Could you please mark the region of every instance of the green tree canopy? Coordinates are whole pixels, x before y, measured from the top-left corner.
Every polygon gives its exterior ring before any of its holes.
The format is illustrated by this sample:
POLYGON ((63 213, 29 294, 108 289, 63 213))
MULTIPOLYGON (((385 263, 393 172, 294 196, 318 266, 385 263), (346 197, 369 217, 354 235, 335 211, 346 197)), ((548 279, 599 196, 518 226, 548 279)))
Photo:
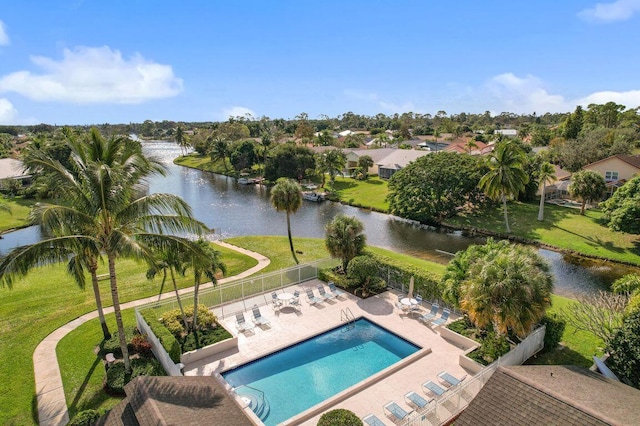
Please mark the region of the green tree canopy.
POLYGON ((608 220, 608 225, 612 230, 636 234, 640 234, 640 176, 636 176, 627 182, 613 194, 613 196, 601 204, 605 216, 608 220))
POLYGON ((571 175, 571 182, 568 189, 572 196, 580 199, 582 203, 581 207, 580 214, 584 215, 585 206, 588 202, 600 200, 606 191, 606 184, 604 178, 597 172, 590 170, 581 170, 571 175))
POLYGON ((269 152, 265 166, 265 178, 271 181, 275 181, 279 178, 285 177, 295 179, 302 179, 308 169, 315 170, 315 160, 313 152, 309 148, 302 146, 298 146, 292 143, 286 143, 277 146, 269 152))
POLYGON ((245 140, 243 141, 234 143, 230 150, 230 161, 234 168, 238 171, 251 168, 258 160, 258 155, 255 143, 251 140, 245 140))
POLYGON ((629 385, 640 389, 640 310, 636 310, 629 315, 624 321, 622 326, 616 333, 607 346, 607 351, 609 355, 607 362, 608 367, 617 375, 620 380, 629 385))
POLYGON ((481 177, 487 170, 486 166, 479 158, 464 154, 445 152, 438 152, 421 157, 393 175, 389 182, 389 193, 387 197, 390 204, 390 212, 398 216, 427 223, 437 223, 448 217, 455 215, 457 209, 468 203, 475 204, 481 200, 481 192, 477 187, 481 177))
POLYGON ((346 272, 349 261, 356 256, 361 255, 366 245, 366 237, 363 233, 364 228, 362 223, 356 218, 343 215, 338 215, 325 227, 325 245, 331 256, 341 258, 343 268, 346 272))

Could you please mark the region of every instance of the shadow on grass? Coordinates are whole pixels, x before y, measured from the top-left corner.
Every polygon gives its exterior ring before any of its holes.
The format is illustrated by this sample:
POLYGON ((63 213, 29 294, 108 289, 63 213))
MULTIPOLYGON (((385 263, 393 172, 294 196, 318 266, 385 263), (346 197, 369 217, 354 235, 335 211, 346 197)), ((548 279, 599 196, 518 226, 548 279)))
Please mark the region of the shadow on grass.
MULTIPOLYGON (((96 368, 99 364, 103 364, 101 359, 97 356, 95 360, 87 372, 83 381, 75 395, 74 399, 69 406, 70 419, 78 411, 78 404, 83 395, 94 372, 96 368)), ((84 406, 94 407, 98 405, 102 400, 110 398, 107 394, 101 390, 93 394, 89 399, 84 401, 84 406)))
POLYGON ((565 346, 558 346, 556 349, 541 353, 535 355, 525 362, 525 365, 575 365, 587 368, 591 367, 593 361, 582 354, 565 346))

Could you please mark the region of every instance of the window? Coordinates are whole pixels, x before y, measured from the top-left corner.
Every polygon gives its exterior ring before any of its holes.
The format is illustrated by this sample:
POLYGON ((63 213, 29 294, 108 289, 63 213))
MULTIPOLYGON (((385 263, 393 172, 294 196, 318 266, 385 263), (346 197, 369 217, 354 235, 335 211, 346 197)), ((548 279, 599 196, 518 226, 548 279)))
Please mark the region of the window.
POLYGON ((616 171, 606 171, 605 174, 605 180, 609 182, 612 181, 618 181, 619 179, 619 173, 616 171))

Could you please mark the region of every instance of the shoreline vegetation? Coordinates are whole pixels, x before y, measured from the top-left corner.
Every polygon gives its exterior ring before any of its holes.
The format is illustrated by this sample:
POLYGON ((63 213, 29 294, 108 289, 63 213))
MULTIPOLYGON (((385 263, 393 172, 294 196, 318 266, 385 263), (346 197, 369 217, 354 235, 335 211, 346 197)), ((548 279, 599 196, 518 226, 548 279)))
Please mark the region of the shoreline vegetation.
MULTIPOLYGON (((583 217, 576 209, 550 204, 545 205, 545 221, 537 221, 539 202, 535 201, 528 203, 511 201, 508 206, 512 229, 510 234, 505 233, 503 214, 500 205, 492 205, 472 214, 464 214, 448 219, 439 226, 444 228, 499 238, 552 250, 567 254, 598 260, 609 261, 632 267, 640 267, 640 236, 612 231, 603 224, 601 211, 588 209, 583 217)), ((334 189, 328 200, 387 214, 389 205, 385 199, 388 192, 386 181, 374 176, 364 181, 337 176, 334 189)), ((213 161, 207 156, 193 154, 176 158, 173 162, 178 165, 224 175, 225 171, 220 161, 213 161)))

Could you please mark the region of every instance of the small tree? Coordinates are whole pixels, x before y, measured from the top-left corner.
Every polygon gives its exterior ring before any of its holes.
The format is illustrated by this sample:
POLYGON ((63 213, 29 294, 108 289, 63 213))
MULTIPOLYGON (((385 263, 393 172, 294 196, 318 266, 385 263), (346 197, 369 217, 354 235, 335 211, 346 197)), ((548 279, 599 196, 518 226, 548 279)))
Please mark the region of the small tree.
POLYGON ((370 156, 364 155, 358 158, 358 167, 360 167, 363 171, 363 173, 365 180, 368 176, 368 169, 374 165, 373 159, 370 156))
POLYGON ((335 217, 325 228, 325 245, 332 257, 341 257, 343 270, 346 271, 349 261, 356 256, 361 255, 366 245, 366 237, 363 233, 363 224, 357 218, 346 216, 341 214, 335 217))
POLYGON ((617 190, 610 199, 602 203, 603 211, 608 221, 608 225, 612 230, 636 234, 640 234, 640 176, 637 176, 630 180, 617 190))
POLYGON ((571 183, 568 188, 573 197, 580 199, 582 203, 581 205, 580 214, 584 215, 585 206, 589 202, 600 199, 604 194, 606 190, 606 184, 604 178, 597 172, 589 170, 581 170, 572 175, 571 179, 571 183))
POLYGON ((378 275, 379 269, 379 264, 374 258, 365 255, 355 257, 349 262, 347 270, 347 278, 349 279, 351 287, 356 287, 355 293, 360 291, 363 297, 367 297, 374 290, 384 287, 385 283, 378 275))
POLYGON ((607 345, 607 351, 609 354, 607 364, 616 375, 624 382, 636 388, 640 388, 640 310, 634 312, 627 317, 621 327, 615 333, 607 345))
POLYGON ((541 165, 538 178, 541 190, 541 195, 540 200, 539 211, 537 221, 544 221, 544 213, 545 191, 547 182, 552 181, 556 179, 555 170, 553 166, 548 162, 546 162, 541 165))
POLYGON ((624 313, 628 300, 628 296, 621 294, 616 295, 608 292, 600 291, 596 294, 592 294, 578 297, 576 302, 571 304, 567 309, 560 312, 562 317, 566 322, 577 330, 585 331, 590 333, 601 339, 606 344, 611 341, 615 333, 621 326, 623 322, 624 313))
POLYGON ((363 424, 362 420, 356 415, 352 411, 344 409, 334 409, 323 414, 318 421, 317 426, 362 426, 363 424))

